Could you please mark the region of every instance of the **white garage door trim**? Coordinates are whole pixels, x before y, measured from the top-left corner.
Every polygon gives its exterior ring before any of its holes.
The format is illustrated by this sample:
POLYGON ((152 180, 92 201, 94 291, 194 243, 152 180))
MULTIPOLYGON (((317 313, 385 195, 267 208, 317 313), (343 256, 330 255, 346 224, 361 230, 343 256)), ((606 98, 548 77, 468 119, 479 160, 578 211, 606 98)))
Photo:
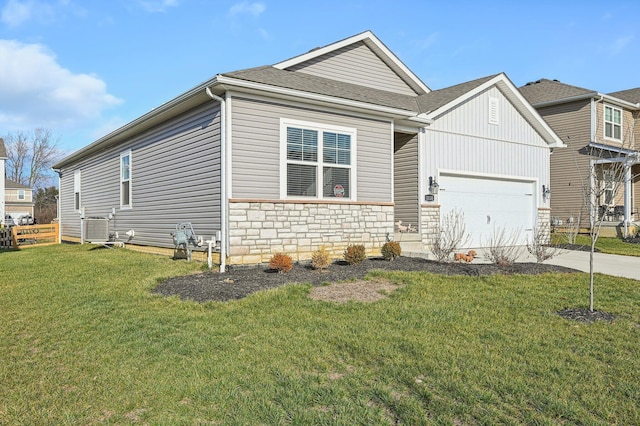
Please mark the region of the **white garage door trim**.
POLYGON ((471 237, 466 247, 486 247, 494 236, 504 229, 507 237, 516 236, 515 244, 524 245, 532 238, 537 216, 537 180, 495 175, 477 174, 470 174, 462 172, 441 172, 439 178, 439 201, 441 208, 441 219, 452 210, 463 211, 467 230, 471 237))

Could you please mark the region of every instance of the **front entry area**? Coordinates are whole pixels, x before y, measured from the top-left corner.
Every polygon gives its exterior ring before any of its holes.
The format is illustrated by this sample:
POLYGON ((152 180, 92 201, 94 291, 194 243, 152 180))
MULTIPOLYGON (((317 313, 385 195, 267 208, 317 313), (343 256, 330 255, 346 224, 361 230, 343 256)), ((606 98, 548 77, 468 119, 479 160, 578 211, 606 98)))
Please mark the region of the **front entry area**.
POLYGON ((467 247, 487 247, 494 235, 504 229, 506 237, 516 236, 515 245, 523 245, 532 239, 536 218, 536 198, 534 182, 504 178, 441 173, 439 180, 439 198, 441 219, 452 210, 461 211, 464 215, 466 230, 471 236, 467 247))

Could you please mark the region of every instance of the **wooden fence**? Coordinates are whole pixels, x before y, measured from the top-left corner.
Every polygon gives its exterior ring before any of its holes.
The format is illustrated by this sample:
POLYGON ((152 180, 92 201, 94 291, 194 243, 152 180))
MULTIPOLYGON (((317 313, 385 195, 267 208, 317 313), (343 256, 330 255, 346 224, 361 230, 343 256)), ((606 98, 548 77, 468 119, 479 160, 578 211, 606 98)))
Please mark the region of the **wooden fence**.
POLYGON ((36 225, 20 226, 14 226, 10 229, 0 230, 0 248, 12 248, 17 249, 21 248, 41 246, 59 243, 59 223, 53 224, 36 225))

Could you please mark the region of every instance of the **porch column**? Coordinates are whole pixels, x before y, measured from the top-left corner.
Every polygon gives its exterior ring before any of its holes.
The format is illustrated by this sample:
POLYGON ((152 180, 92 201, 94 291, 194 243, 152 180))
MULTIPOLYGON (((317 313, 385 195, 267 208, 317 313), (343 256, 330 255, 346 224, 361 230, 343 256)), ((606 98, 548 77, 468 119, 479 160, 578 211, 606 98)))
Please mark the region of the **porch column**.
POLYGON ((632 210, 631 201, 631 183, 632 179, 631 172, 631 168, 630 164, 625 162, 624 167, 624 220, 625 224, 629 224, 631 217, 631 208, 632 210))

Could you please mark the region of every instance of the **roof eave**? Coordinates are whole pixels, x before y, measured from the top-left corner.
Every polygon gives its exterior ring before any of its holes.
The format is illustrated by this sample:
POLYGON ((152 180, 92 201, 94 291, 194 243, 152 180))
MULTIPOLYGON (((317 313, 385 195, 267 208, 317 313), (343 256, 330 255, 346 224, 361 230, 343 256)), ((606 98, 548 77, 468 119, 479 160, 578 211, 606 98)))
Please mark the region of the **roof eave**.
POLYGON ((165 103, 119 128, 100 138, 88 145, 78 150, 52 165, 52 169, 58 170, 66 165, 92 153, 99 151, 117 143, 125 137, 132 134, 145 130, 160 119, 164 120, 176 114, 175 109, 201 94, 203 102, 209 99, 204 93, 205 88, 216 84, 218 75, 193 88, 173 99, 165 103))

